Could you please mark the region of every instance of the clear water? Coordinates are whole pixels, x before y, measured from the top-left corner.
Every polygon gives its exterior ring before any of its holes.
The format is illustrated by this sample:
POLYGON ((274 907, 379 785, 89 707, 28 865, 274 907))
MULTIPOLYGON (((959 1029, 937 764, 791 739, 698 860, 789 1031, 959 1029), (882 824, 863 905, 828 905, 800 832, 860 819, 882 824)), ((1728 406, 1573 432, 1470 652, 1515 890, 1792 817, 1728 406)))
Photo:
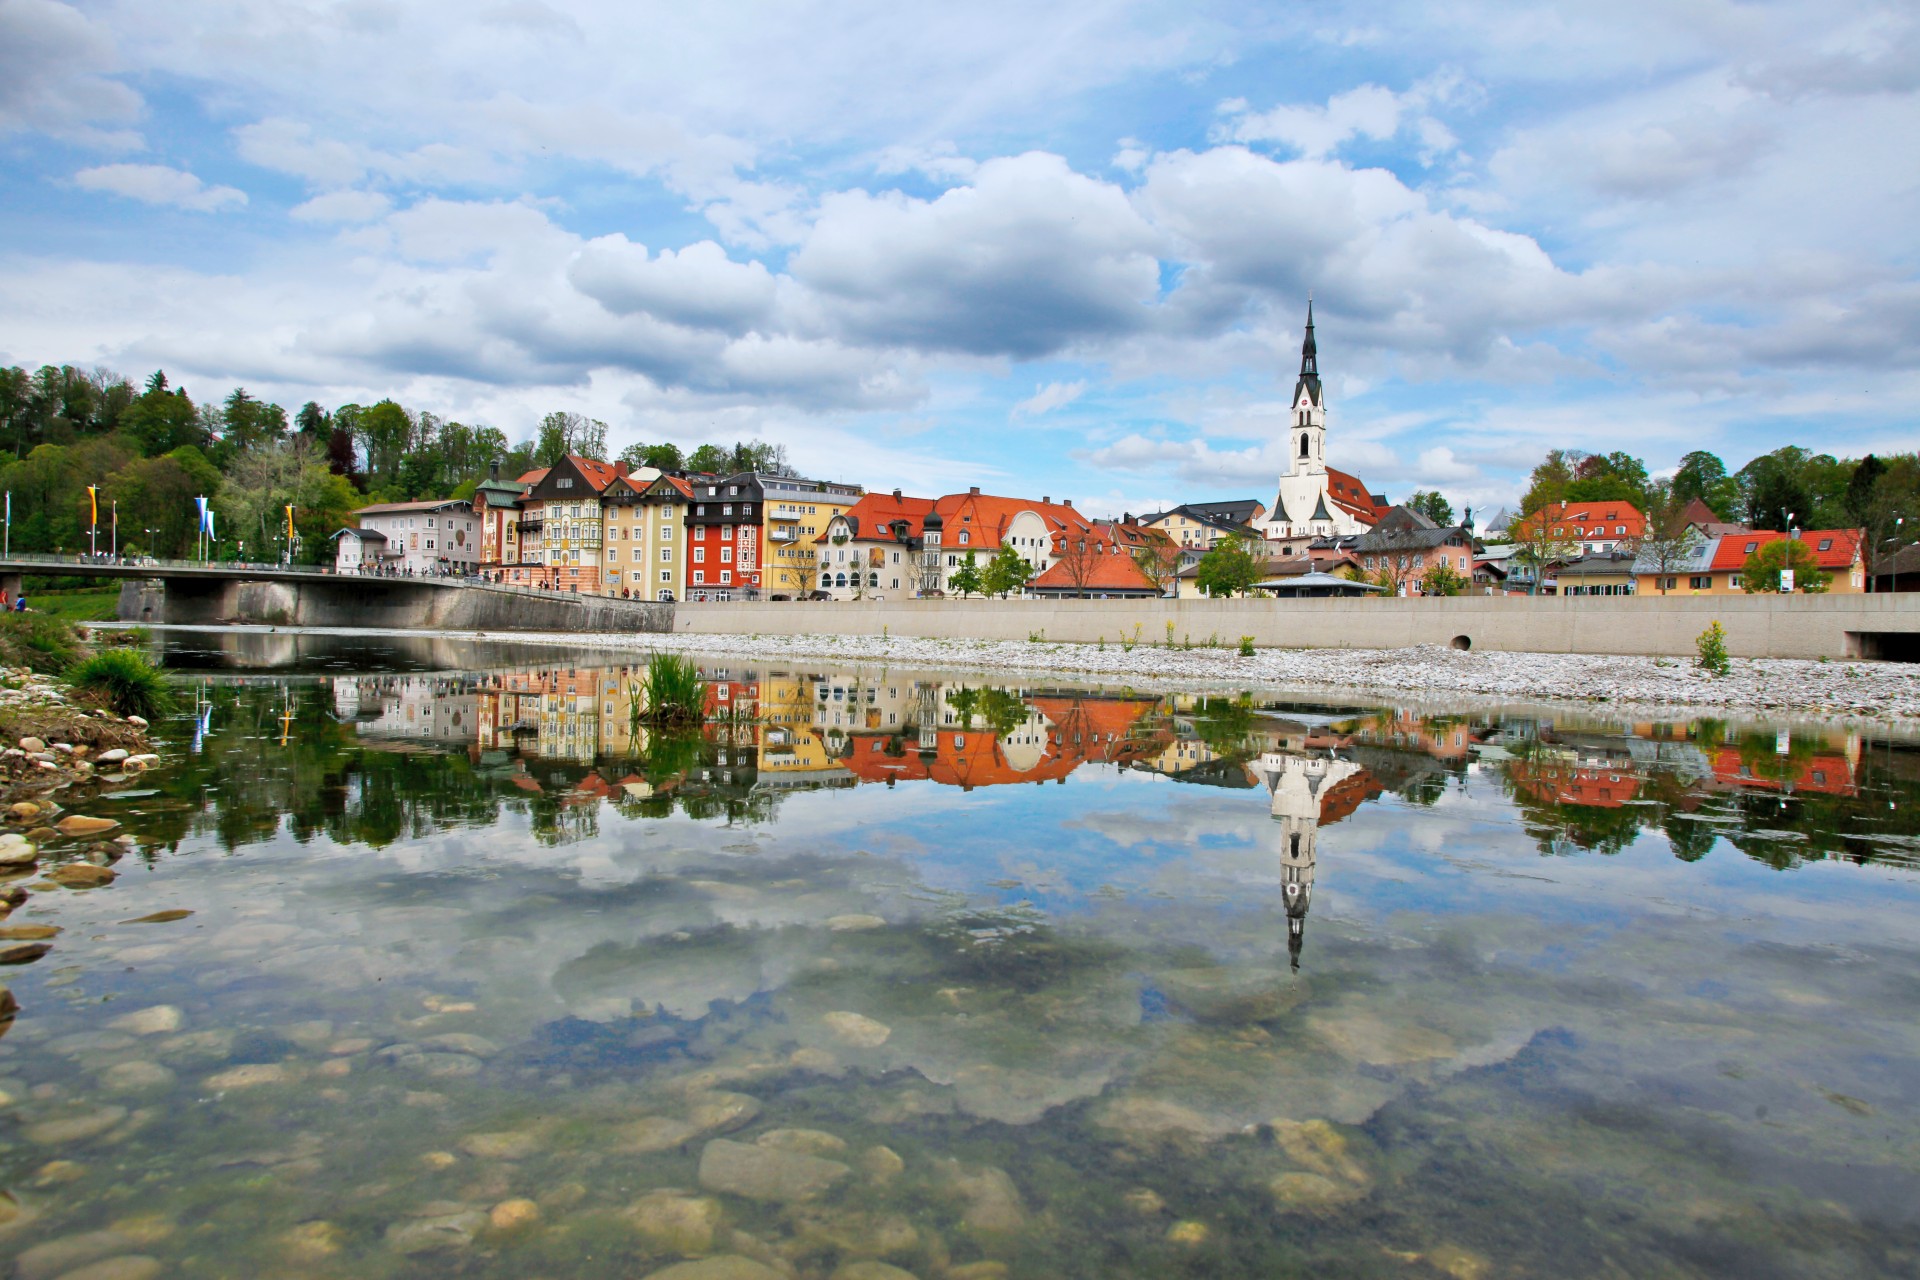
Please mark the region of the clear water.
POLYGON ((708 727, 690 740, 633 730, 621 671, 583 655, 266 639, 172 642, 190 705, 162 727, 165 767, 64 804, 121 821, 137 841, 108 888, 36 892, 4 925, 60 927, 45 958, 0 972, 23 1008, 0 1044, 0 1249, 28 1280, 133 1255, 180 1276, 647 1276, 692 1255, 756 1260, 773 1273, 818 1278, 876 1259, 926 1280, 1072 1276, 1910 1276, 1920 1269, 1920 756, 1913 744, 1799 726, 1613 722, 1587 712, 1513 714, 1021 686, 925 672, 710 666, 708 727))

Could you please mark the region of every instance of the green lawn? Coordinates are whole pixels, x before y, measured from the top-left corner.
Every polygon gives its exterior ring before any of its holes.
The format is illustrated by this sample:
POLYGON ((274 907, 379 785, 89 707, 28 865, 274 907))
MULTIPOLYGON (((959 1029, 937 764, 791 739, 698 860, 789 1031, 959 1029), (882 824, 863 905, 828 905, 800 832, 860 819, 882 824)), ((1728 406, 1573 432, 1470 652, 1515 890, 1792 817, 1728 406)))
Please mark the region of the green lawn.
POLYGON ((107 621, 115 619, 120 591, 117 584, 110 587, 90 588, 78 590, 28 592, 28 605, 30 609, 75 621, 107 621))

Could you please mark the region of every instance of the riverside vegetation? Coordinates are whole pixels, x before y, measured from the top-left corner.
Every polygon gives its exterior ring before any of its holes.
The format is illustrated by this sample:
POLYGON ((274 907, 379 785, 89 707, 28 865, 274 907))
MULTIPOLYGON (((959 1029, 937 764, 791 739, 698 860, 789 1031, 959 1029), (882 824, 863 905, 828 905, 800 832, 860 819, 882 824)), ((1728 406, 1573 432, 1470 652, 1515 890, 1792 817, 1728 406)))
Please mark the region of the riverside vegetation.
POLYGON ((617 700, 643 669, 551 650, 510 667, 401 675, 348 670, 307 648, 308 676, 193 674, 223 653, 168 639, 191 695, 157 731, 163 759, 98 791, 127 841, 111 883, 24 894, 9 941, 57 948, 14 972, 15 1019, 0 1044, 0 1242, 22 1277, 243 1273, 301 1277, 623 1275, 681 1280, 980 1280, 1067 1276, 1266 1276, 1314 1271, 1420 1280, 1530 1274, 1901 1275, 1920 1240, 1899 1209, 1920 1191, 1920 1133, 1905 1099, 1920 1050, 1901 984, 1914 965, 1920 759, 1907 739, 1815 727, 1686 719, 1633 724, 1580 708, 1533 714, 1003 683, 958 674, 696 657, 705 710, 690 732, 636 725, 617 700))

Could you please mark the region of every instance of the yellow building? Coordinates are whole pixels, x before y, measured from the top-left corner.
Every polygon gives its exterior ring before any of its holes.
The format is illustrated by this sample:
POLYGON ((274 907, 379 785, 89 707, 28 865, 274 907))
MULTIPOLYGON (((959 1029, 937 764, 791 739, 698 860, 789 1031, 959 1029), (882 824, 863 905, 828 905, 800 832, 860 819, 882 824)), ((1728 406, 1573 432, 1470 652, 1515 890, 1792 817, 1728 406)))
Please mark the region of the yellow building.
POLYGON ((685 514, 693 489, 683 478, 656 474, 651 480, 637 474, 612 482, 601 496, 605 513, 605 573, 608 593, 654 600, 684 599, 686 544, 685 514))

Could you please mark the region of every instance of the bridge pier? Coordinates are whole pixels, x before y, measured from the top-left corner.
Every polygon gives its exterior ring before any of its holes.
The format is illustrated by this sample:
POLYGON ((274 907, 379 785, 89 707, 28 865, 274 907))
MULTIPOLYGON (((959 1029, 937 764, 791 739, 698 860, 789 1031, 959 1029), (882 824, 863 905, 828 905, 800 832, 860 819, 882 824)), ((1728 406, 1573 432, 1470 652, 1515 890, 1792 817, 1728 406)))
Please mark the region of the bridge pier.
POLYGON ((6 592, 6 599, 10 602, 17 599, 23 584, 24 575, 17 572, 0 572, 0 591, 6 592))

